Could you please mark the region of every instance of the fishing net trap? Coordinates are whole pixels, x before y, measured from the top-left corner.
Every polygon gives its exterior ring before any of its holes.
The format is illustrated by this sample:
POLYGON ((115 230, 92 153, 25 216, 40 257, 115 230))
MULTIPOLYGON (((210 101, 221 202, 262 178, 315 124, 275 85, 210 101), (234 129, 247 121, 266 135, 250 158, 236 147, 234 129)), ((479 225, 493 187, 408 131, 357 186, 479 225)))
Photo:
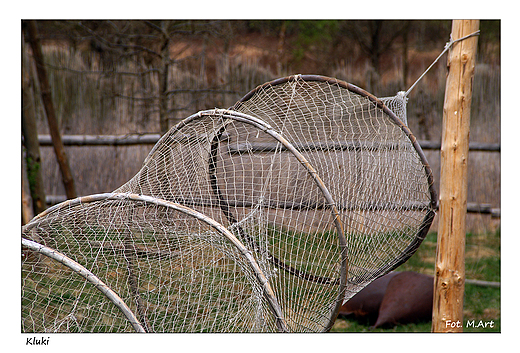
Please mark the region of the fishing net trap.
POLYGON ((373 280, 398 267, 416 251, 433 221, 437 201, 430 168, 418 143, 406 124, 406 97, 398 96, 381 100, 354 85, 332 78, 310 75, 295 75, 263 84, 246 95, 231 108, 201 111, 185 119, 166 133, 152 149, 139 172, 114 192, 80 197, 51 207, 22 228, 22 332, 316 332, 331 330, 341 305, 373 280))

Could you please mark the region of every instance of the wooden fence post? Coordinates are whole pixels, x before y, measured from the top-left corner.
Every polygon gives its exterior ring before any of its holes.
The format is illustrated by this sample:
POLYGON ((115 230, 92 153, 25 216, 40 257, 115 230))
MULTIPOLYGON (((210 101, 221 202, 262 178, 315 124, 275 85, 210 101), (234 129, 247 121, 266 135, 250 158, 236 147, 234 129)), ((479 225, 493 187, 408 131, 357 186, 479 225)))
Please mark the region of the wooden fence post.
POLYGON ((40 85, 40 89, 43 103, 46 113, 47 119, 55 153, 61 172, 66 194, 69 199, 76 198, 76 194, 74 182, 66 154, 63 145, 55 113, 54 105, 52 101, 51 91, 43 60, 43 56, 35 20, 31 20, 27 22, 28 36, 31 47, 36 64, 36 70, 40 85))
MULTIPOLYGON (((448 55, 448 68, 443 115, 441 155, 441 169, 439 203, 439 224, 435 272, 432 332, 462 332, 464 327, 463 318, 463 305, 465 274, 465 238, 467 195, 467 168, 469 147, 470 111, 477 42, 477 37, 473 36, 453 44, 448 55)), ((452 26, 452 40, 456 40, 479 30, 479 20, 454 20, 452 26)))

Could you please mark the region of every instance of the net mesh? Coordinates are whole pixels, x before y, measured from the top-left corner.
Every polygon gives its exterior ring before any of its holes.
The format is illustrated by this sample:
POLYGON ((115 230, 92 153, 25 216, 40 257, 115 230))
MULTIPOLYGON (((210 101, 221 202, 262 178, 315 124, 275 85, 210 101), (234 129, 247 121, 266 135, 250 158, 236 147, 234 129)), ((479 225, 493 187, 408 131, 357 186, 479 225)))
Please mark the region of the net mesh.
POLYGON ((407 93, 404 91, 400 91, 395 95, 397 96, 381 98, 380 99, 407 127, 408 125, 407 118, 407 114, 406 107, 408 98, 406 96, 407 93))
MULTIPOLYGON (((51 209, 23 228, 23 236, 66 255, 92 272, 118 294, 146 332, 268 332, 275 331, 312 332, 329 330, 342 304, 374 279, 392 270, 411 256, 421 242, 433 219, 435 200, 430 169, 414 137, 400 118, 380 101, 366 92, 345 82, 320 76, 301 76, 297 75, 270 82, 256 88, 229 110, 218 109, 200 112, 189 117, 165 134, 152 150, 138 173, 110 196, 66 203, 51 209)), ((130 331, 134 329, 120 307, 103 298, 103 294, 71 269, 33 249, 23 248, 22 331, 130 331)))
MULTIPOLYGON (((114 199, 104 196, 90 200, 83 198, 71 205, 65 204, 52 210, 23 234, 28 238, 66 255, 74 261, 86 265, 88 269, 115 291, 135 315, 146 332, 234 332, 271 331, 277 329, 272 315, 268 315, 269 307, 263 295, 263 289, 252 268, 238 248, 210 224, 173 208, 139 200, 133 200, 123 195, 114 199)), ((24 249, 22 265, 22 327, 24 332, 119 332, 134 331, 120 309, 108 300, 101 292, 70 268, 31 249, 24 249)))
MULTIPOLYGON (((344 233, 347 239, 348 267, 348 284, 345 296, 346 301, 375 278, 393 269, 410 257, 420 243, 431 223, 436 196, 432 188, 431 171, 415 139, 404 123, 406 119, 406 98, 401 94, 384 100, 395 112, 387 108, 373 96, 357 87, 337 80, 311 76, 293 76, 260 86, 235 105, 234 109, 259 118, 276 127, 293 144, 301 151, 323 180, 339 209, 344 233)), ((300 223, 307 222, 307 215, 298 212, 291 216, 300 223)), ((300 191, 305 189, 304 185, 296 187, 300 191)), ((294 194, 289 193, 287 197, 294 199, 294 194)))

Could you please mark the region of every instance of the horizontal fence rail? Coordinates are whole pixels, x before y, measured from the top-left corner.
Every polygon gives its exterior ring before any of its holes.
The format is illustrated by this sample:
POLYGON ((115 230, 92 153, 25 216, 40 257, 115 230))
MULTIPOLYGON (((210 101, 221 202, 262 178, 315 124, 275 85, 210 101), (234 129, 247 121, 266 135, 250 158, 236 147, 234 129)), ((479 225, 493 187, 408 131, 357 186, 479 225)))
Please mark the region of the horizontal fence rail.
MULTIPOLYGON (((155 145, 162 135, 147 133, 145 134, 109 135, 62 135, 62 143, 67 146, 119 146, 142 145, 155 145)), ((493 217, 500 217, 500 208, 494 208, 489 204, 467 203, 467 212, 472 213, 489 214, 493 217)), ((470 142, 469 147, 469 151, 490 152, 501 152, 501 145, 498 143, 490 143, 470 142)), ((258 146, 230 146, 229 153, 260 152, 268 152, 277 146, 258 146)), ((442 143, 436 141, 418 140, 419 144, 423 150, 440 150, 442 143)), ((65 195, 46 195, 46 201, 47 205, 54 205, 66 200, 65 195)), ((40 146, 52 146, 52 140, 50 135, 38 135, 40 146)), ((345 150, 354 149, 358 146, 345 146, 335 145, 326 147, 336 150, 345 150)), ((300 146, 304 150, 311 150, 325 147, 317 143, 316 145, 308 146, 300 146)))
MULTIPOLYGON (((162 135, 158 134, 129 134, 127 135, 62 135, 62 141, 65 146, 104 146, 127 145, 155 145, 162 135)), ((39 135, 38 139, 41 146, 52 146, 52 140, 50 135, 39 135)))
MULTIPOLYGON (((108 135, 62 135, 62 143, 67 146, 107 146, 130 145, 155 145, 162 135, 158 134, 145 133, 147 134, 108 135)), ((490 143, 470 142, 469 147, 469 151, 498 152, 502 151, 500 143, 490 143)), ((423 150, 440 150, 441 146, 441 141, 417 140, 423 150)), ((50 135, 38 135, 40 146, 52 146, 52 140, 50 135)), ((347 149, 352 146, 334 146, 335 149, 347 149)), ((269 150, 269 146, 262 146, 264 149, 269 150)), ((238 149, 243 146, 237 146, 238 149)))
MULTIPOLYGON (((491 143, 469 142, 469 151, 495 152, 500 152, 502 146, 498 143, 491 143)), ((422 140, 418 140, 419 144, 423 150, 441 150, 441 142, 433 141, 422 140)))
MULTIPOLYGON (((494 217, 499 218, 501 213, 501 208, 494 208, 489 204, 467 203, 467 213, 473 213, 488 214, 494 217)), ((57 204, 66 201, 67 199, 65 195, 46 195, 46 202, 48 206, 56 205, 57 204)), ((293 209, 308 209, 312 207, 308 205, 287 205, 278 205, 272 206, 272 208, 293 209)), ((191 201, 190 206, 200 206, 202 205, 207 206, 211 205, 203 202, 204 201, 196 202, 191 201)), ((344 206, 343 210, 354 210, 360 208, 352 207, 348 208, 344 206)), ((243 207, 247 207, 247 204, 237 206, 243 207)), ((321 208, 316 205, 311 205, 313 207, 321 208)), ((219 206, 214 204, 210 206, 219 206)), ((388 210, 388 207, 384 208, 388 210)))

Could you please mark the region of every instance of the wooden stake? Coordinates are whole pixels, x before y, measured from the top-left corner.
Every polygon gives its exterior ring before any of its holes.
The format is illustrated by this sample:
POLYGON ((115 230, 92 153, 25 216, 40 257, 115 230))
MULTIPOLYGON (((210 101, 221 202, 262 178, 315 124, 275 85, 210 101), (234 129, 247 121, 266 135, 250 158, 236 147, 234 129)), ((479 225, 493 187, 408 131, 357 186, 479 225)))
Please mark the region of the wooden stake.
POLYGON ((71 199, 76 197, 76 192, 74 182, 68 160, 62 142, 51 94, 51 90, 46 70, 44 64, 42 51, 35 19, 27 22, 28 36, 36 66, 37 75, 39 81, 42 100, 44 106, 55 153, 60 169, 67 197, 71 199))
MULTIPOLYGON (((467 169, 469 145, 470 117, 470 111, 477 42, 477 37, 473 36, 458 42, 454 43, 448 54, 448 73, 445 96, 443 116, 441 156, 441 170, 439 204, 439 225, 434 286, 434 296, 432 326, 432 332, 462 332, 464 327, 463 318, 463 305, 465 274, 465 238, 467 195, 467 169)), ((452 40, 456 40, 473 33, 479 29, 479 20, 454 20, 452 26, 452 40)))

